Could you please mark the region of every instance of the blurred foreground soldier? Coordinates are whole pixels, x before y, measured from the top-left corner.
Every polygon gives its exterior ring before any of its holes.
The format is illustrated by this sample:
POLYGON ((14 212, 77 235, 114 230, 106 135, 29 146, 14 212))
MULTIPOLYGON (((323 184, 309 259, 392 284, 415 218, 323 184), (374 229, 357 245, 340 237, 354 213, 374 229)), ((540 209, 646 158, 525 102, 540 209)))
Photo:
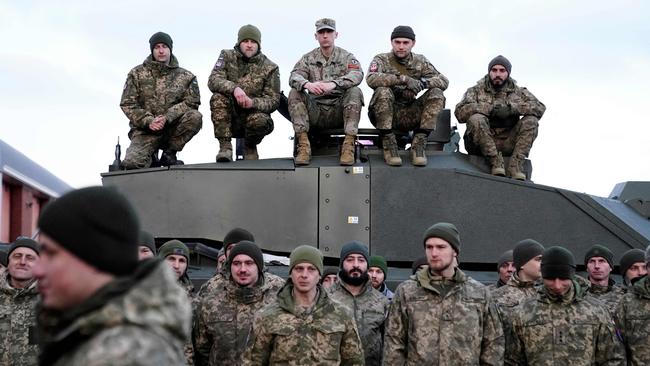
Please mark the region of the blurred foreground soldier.
POLYGON ((645 254, 643 250, 639 249, 630 249, 623 254, 620 260, 620 272, 624 282, 627 287, 631 286, 634 282, 642 277, 647 275, 647 269, 645 263, 645 254))
POLYGON ((367 77, 367 83, 374 91, 369 107, 368 115, 373 125, 379 130, 382 140, 384 159, 388 165, 399 166, 402 162, 398 154, 398 149, 394 131, 407 132, 413 131, 413 138, 411 144, 411 163, 416 166, 426 166, 427 162, 425 151, 428 136, 436 127, 439 112, 444 108, 445 102, 443 92, 448 86, 449 82, 447 78, 435 69, 425 56, 410 52, 416 43, 414 30, 408 26, 397 26, 391 34, 392 52, 376 55, 370 65, 367 77), (421 91, 425 91, 421 96, 417 97, 421 91))
POLYGON ((257 146, 265 136, 273 132, 273 121, 269 115, 278 108, 280 101, 280 87, 279 68, 261 52, 261 31, 256 27, 250 24, 241 27, 238 32, 237 44, 231 49, 222 50, 209 78, 208 87, 213 94, 210 101, 211 114, 214 127, 214 133, 219 142, 220 147, 216 158, 216 162, 227 162, 232 161, 232 138, 244 138, 245 145, 244 160, 258 160, 257 146))
MULTIPOLYGON (((623 296, 618 305, 616 312, 616 319, 624 341, 627 355, 628 365, 638 366, 645 365, 650 365, 650 329, 648 323, 650 316, 650 281, 646 275, 629 287, 627 293, 623 296)), ((645 259, 646 269, 650 270, 650 245, 646 250, 645 255, 645 259)))
POLYGON ((45 207, 39 219, 41 255, 34 269, 42 299, 38 316, 39 340, 41 347, 40 364, 75 366, 103 364, 108 365, 181 365, 186 362, 182 345, 189 335, 191 324, 191 305, 168 265, 157 259, 138 261, 138 243, 139 223, 134 209, 124 196, 113 188, 89 187, 67 193, 45 207))
POLYGON ((428 266, 418 272, 408 280, 398 286, 391 305, 386 327, 383 361, 385 365, 436 365, 440 364, 461 365, 495 365, 503 363, 504 341, 502 330, 498 315, 489 297, 488 289, 476 281, 468 277, 459 269, 454 266, 454 260, 459 254, 461 242, 459 233, 454 225, 447 223, 437 223, 426 230, 423 237, 423 243, 428 262, 428 266))
POLYGON ((488 288, 492 291, 505 285, 512 275, 516 270, 513 261, 513 250, 509 250, 501 254, 498 260, 497 265, 498 275, 499 277, 496 283, 489 285, 488 288))
POLYGON ((610 314, 600 301, 586 294, 588 283, 584 278, 575 275, 575 259, 569 250, 557 246, 546 249, 543 254, 541 266, 543 283, 535 297, 528 299, 516 308, 512 316, 514 332, 512 343, 507 349, 505 365, 570 365, 574 366, 587 365, 625 365, 625 357, 623 345, 619 340, 610 314))
POLYGON ((250 335, 254 316, 257 311, 275 299, 277 292, 284 285, 284 281, 276 276, 268 276, 264 271, 264 262, 262 252, 258 246, 248 241, 242 241, 233 247, 227 262, 228 270, 228 280, 220 282, 220 286, 216 291, 205 293, 198 306, 196 323, 194 331, 194 343, 196 354, 196 365, 234 365, 239 364, 250 335))
POLYGON ((467 127, 464 137, 465 147, 469 155, 483 155, 491 166, 491 174, 505 177, 506 173, 504 166, 503 156, 510 156, 507 174, 512 178, 525 181, 526 177, 523 171, 523 164, 530 151, 538 132, 538 123, 545 111, 545 106, 531 93, 525 88, 517 86, 516 81, 510 77, 512 67, 510 62, 503 56, 499 55, 489 62, 488 74, 475 85, 467 90, 462 99, 456 106, 455 115, 459 123, 466 123, 467 127))
POLYGON ((130 122, 129 137, 131 141, 122 164, 125 169, 149 168, 152 163, 152 156, 157 157, 158 148, 164 150, 158 165, 167 166, 181 164, 176 155, 202 127, 202 116, 198 109, 200 102, 199 89, 196 77, 190 72, 180 67, 177 59, 172 53, 172 39, 167 33, 157 32, 149 40, 151 53, 145 60, 143 64, 135 67, 129 72, 122 95, 120 106, 130 122))
POLYGON ((585 255, 584 262, 587 269, 588 277, 590 284, 588 291, 591 295, 602 301, 606 306, 610 312, 614 311, 618 302, 624 293, 623 288, 617 285, 610 276, 613 266, 613 254, 608 248, 601 245, 594 245, 589 249, 585 255))
POLYGON ((366 366, 381 365, 383 345, 384 322, 388 313, 389 301, 383 294, 374 289, 368 275, 368 266, 369 252, 366 245, 358 241, 352 241, 344 245, 341 250, 340 258, 339 282, 332 287, 330 294, 332 299, 345 305, 353 312, 363 348, 366 366))
POLYGON ((288 97, 289 110, 297 141, 295 165, 306 165, 310 163, 311 155, 311 147, 308 135, 310 128, 319 129, 332 129, 344 127, 345 138, 341 148, 340 165, 351 165, 355 163, 354 148, 362 106, 364 105, 362 91, 358 86, 363 79, 363 72, 358 61, 353 54, 335 45, 337 34, 335 20, 325 18, 317 21, 315 37, 320 46, 301 57, 291 72, 289 83, 292 88, 288 97))
POLYGON ((148 258, 155 257, 157 253, 156 247, 155 240, 152 234, 144 230, 141 230, 139 236, 138 245, 139 243, 138 254, 139 260, 143 260, 148 258))
POLYGON ((363 351, 353 316, 345 306, 329 298, 327 292, 318 285, 323 268, 323 255, 316 247, 302 245, 293 250, 290 256, 289 278, 278 294, 276 300, 261 310, 255 317, 251 342, 244 355, 243 365, 249 366, 284 365, 304 366, 349 365, 364 365, 363 351))
POLYGON ((387 263, 384 257, 380 256, 371 256, 370 259, 368 273, 370 277, 371 281, 373 287, 383 294, 389 301, 393 298, 394 294, 388 287, 386 284, 386 280, 388 272, 388 268, 387 263))
POLYGON ((35 337, 35 307, 39 298, 36 279, 34 278, 33 269, 39 257, 39 244, 30 238, 20 237, 8 248, 8 264, 6 272, 0 277, 0 329, 2 333, 0 339, 0 365, 8 365, 25 366, 38 364, 38 349, 35 337))
POLYGON ((330 289, 334 284, 338 282, 337 279, 338 268, 334 267, 325 267, 324 272, 321 278, 320 285, 325 289, 330 289))

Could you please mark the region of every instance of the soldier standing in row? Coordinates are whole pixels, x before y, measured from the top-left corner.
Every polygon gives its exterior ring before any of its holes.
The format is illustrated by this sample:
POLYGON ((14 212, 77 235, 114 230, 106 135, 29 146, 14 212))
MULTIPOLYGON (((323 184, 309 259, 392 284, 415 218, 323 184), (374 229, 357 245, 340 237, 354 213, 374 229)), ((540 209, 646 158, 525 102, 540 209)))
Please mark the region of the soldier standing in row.
POLYGON ((244 160, 258 160, 257 146, 265 136, 273 131, 273 121, 270 114, 278 108, 280 101, 280 82, 278 66, 265 56, 261 51, 261 31, 256 27, 250 24, 241 27, 238 32, 237 44, 231 49, 222 50, 209 78, 208 87, 213 94, 210 103, 211 114, 214 127, 214 133, 219 142, 220 147, 216 158, 216 162, 227 162, 232 161, 232 138, 244 138, 244 160))
POLYGON ((0 365, 29 366, 38 364, 38 348, 35 337, 35 330, 36 320, 35 315, 36 307, 39 297, 36 280, 33 273, 33 269, 39 258, 39 244, 30 238, 20 237, 9 248, 7 253, 8 259, 6 272, 1 274, 0 281, 0 329, 2 333, 0 340, 0 365))
POLYGON ((369 118, 373 125, 379 130, 382 140, 384 159, 388 165, 399 166, 402 162, 398 154, 396 138, 394 131, 408 132, 413 130, 413 138, 411 144, 411 163, 416 166, 426 166, 427 162, 425 151, 428 136, 436 127, 439 112, 444 108, 445 102, 443 91, 448 87, 449 81, 445 76, 438 72, 425 56, 410 52, 415 44, 415 33, 410 26, 397 26, 391 34, 392 52, 376 55, 370 65, 366 82, 374 91, 369 107, 369 118), (427 90, 424 94, 418 97, 419 92, 427 90))
POLYGON ((511 78, 511 63, 503 56, 499 55, 489 62, 488 74, 475 85, 467 90, 462 99, 456 106, 455 115, 459 123, 466 123, 467 127, 464 137, 465 147, 469 155, 481 155, 489 161, 492 175, 505 176, 506 172, 504 165, 503 156, 510 156, 510 161, 508 165, 508 175, 512 178, 519 180, 525 180, 526 176, 523 171, 523 164, 530 151, 538 132, 538 123, 545 111, 545 106, 531 93, 525 88, 518 86, 515 80, 511 78))
POLYGON ((505 285, 516 270, 516 269, 513 263, 513 250, 509 250, 501 254, 497 262, 497 269, 499 278, 496 283, 488 285, 488 288, 492 291, 505 285))
POLYGON ((177 58, 172 53, 173 42, 169 35, 158 31, 149 40, 151 53, 142 64, 134 68, 129 72, 122 95, 120 105, 130 122, 129 137, 131 141, 122 164, 125 169, 147 168, 151 166, 153 157, 157 158, 158 149, 163 149, 159 164, 165 166, 181 164, 176 155, 185 145, 202 128, 202 116, 198 109, 200 102, 199 88, 196 77, 190 72, 180 67, 177 58))
POLYGON ((623 281, 626 287, 630 286, 638 279, 648 274, 645 262, 645 254, 643 250, 639 249, 630 249, 623 254, 620 260, 620 264, 619 264, 621 276, 623 277, 623 281))
POLYGON ((321 277, 320 283, 323 288, 327 290, 331 288, 332 286, 338 282, 337 273, 338 275, 338 268, 334 267, 325 267, 324 272, 321 277))
POLYGON ((155 257, 157 253, 155 242, 155 240, 152 234, 144 230, 141 230, 139 235, 138 244, 139 244, 138 253, 139 260, 143 260, 148 258, 155 257))
POLYGON ((386 283, 387 276, 388 272, 388 266, 386 261, 384 257, 380 256, 372 256, 370 257, 368 273, 373 287, 381 293, 390 301, 393 299, 394 294, 388 287, 386 283))
POLYGON ((618 302, 624 293, 623 288, 617 285, 610 276, 613 266, 613 254, 608 248, 601 245, 593 245, 587 252, 584 259, 585 265, 587 269, 588 277, 590 284, 588 291, 591 295, 597 298, 603 302, 612 313, 615 309, 618 302))
POLYGON ((340 158, 340 165, 353 165, 355 160, 354 148, 363 101, 363 94, 358 86, 363 79, 363 72, 359 63, 353 54, 335 45, 335 41, 338 36, 336 29, 336 22, 332 19, 325 18, 317 21, 315 37, 320 46, 301 57, 292 70, 289 82, 291 89, 288 98, 289 110, 297 141, 295 165, 307 165, 311 161, 311 147, 308 134, 310 129, 325 129, 344 128, 345 136, 341 149, 340 158))

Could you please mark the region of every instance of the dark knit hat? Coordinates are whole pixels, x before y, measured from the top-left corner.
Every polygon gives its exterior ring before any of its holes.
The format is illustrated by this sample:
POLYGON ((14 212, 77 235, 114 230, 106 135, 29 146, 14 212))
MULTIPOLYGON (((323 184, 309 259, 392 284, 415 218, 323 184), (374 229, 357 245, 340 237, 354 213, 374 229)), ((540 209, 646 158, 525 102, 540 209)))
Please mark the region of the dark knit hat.
POLYGON ((156 44, 161 43, 165 44, 170 50, 171 51, 173 47, 173 43, 172 39, 167 33, 161 32, 157 32, 151 36, 149 40, 150 48, 150 49, 153 54, 153 50, 156 44))
POLYGON ((170 255, 180 255, 185 257, 189 261, 190 254, 188 247, 184 243, 179 240, 174 239, 166 242, 160 247, 158 256, 163 259, 170 255))
POLYGON ((258 269, 258 273, 261 277, 264 269, 264 261, 263 254, 260 248, 254 243, 250 241, 244 240, 238 243, 231 251, 229 256, 227 260, 228 266, 228 271, 230 271, 230 265, 233 259, 238 255, 243 254, 248 256, 255 261, 258 269))
POLYGON ((423 237, 423 246, 429 238, 434 237, 440 238, 448 242, 452 247, 457 254, 461 253, 460 252, 460 236, 457 228, 453 224, 441 222, 433 225, 426 230, 423 237))
POLYGON ((518 270, 529 261, 534 258, 538 256, 543 254, 545 248, 538 242, 532 239, 524 239, 516 244, 513 250, 513 264, 516 270, 518 270))
POLYGON ((322 275, 323 278, 328 275, 337 275, 339 271, 339 269, 335 267, 329 266, 324 268, 324 271, 322 275))
POLYGON ((340 266, 342 269, 342 264, 346 257, 351 254, 359 254, 363 256, 368 263, 369 261, 369 254, 368 247, 364 243, 355 240, 344 244, 341 250, 340 255, 340 266))
POLYGON ((417 271, 418 267, 422 266, 423 265, 428 265, 428 261, 426 257, 426 256, 416 259, 412 264, 412 274, 415 274, 417 271))
POLYGON ((498 259, 497 265, 497 269, 499 269, 504 263, 509 262, 513 262, 513 250, 509 250, 505 252, 501 254, 501 255, 498 259))
POLYGON ((225 252, 224 248, 220 248, 222 249, 219 249, 217 256, 217 260, 218 259, 223 256, 225 256, 225 252))
POLYGON ((492 68, 493 66, 497 65, 501 65, 505 67, 509 75, 511 74, 511 70, 512 66, 509 60, 505 57, 501 55, 498 55, 490 61, 488 68, 488 73, 492 68))
POLYGON ((575 260, 573 254, 565 248, 557 246, 553 246, 545 250, 542 255, 541 270, 542 278, 547 279, 553 279, 557 278, 566 279, 570 279, 574 277, 575 273, 575 260))
POLYGON ((133 207, 126 197, 116 189, 111 187, 88 187, 69 192, 45 206, 40 216, 38 223, 41 232, 52 238, 61 246, 85 262, 102 271, 116 275, 126 275, 132 273, 138 263, 138 235, 140 230, 138 217, 133 207))
POLYGON ((7 253, 7 261, 10 256, 12 252, 16 249, 20 247, 25 247, 31 249, 37 253, 35 254, 40 254, 40 247, 38 243, 32 239, 28 237, 18 237, 11 245, 8 250, 7 253))
POLYGON ((234 228, 228 232, 224 238, 223 243, 223 247, 226 251, 230 245, 235 244, 241 241, 245 240, 255 242, 255 238, 254 238, 253 234, 246 230, 241 228, 234 228))
POLYGON ((321 276, 323 272, 323 256, 321 252, 315 247, 307 245, 301 245, 293 250, 290 255, 290 265, 289 272, 290 274, 295 265, 306 262, 312 264, 318 269, 321 276))
POLYGON ((395 27, 391 34, 391 41, 396 38, 406 38, 415 41, 415 34, 413 30, 410 26, 405 26, 401 25, 396 27, 395 27))
POLYGON ((620 274, 624 277, 628 269, 634 264, 640 262, 645 263, 645 254, 643 250, 639 249, 630 249, 623 254, 620 260, 620 274))
POLYGON ((249 39, 254 41, 261 46, 261 33, 259 29, 253 25, 249 24, 243 26, 239 29, 238 34, 237 44, 240 44, 243 40, 249 39))
POLYGON ((376 255, 375 256, 371 256, 369 262, 369 268, 372 267, 376 267, 380 268, 383 272, 385 277, 387 276, 388 272, 388 268, 387 263, 384 257, 376 255))
POLYGON ((596 244, 589 249, 586 253, 584 259, 584 263, 586 267, 589 260, 594 257, 602 257, 607 261, 611 268, 615 267, 614 266, 613 259, 613 252, 606 247, 602 245, 596 244))
POLYGON ((323 29, 327 29, 335 31, 336 29, 336 23, 334 19, 327 18, 324 18, 320 19, 315 22, 316 32, 317 32, 323 29))
POLYGON ((157 251, 156 249, 155 240, 153 236, 150 232, 144 230, 140 230, 138 242, 139 247, 140 246, 145 246, 149 248, 154 255, 156 255, 157 251))

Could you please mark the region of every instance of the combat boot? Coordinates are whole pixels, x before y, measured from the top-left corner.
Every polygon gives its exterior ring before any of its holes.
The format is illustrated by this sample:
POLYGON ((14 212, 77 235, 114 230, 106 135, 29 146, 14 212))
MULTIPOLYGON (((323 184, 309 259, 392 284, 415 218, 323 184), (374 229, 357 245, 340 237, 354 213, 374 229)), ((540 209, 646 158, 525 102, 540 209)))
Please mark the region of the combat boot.
POLYGON ((491 166, 491 173, 492 175, 505 177, 505 173, 504 164, 503 158, 501 152, 497 152, 497 154, 496 155, 489 158, 491 166))
POLYGON ((426 149, 427 138, 426 134, 418 133, 414 135, 410 148, 412 164, 415 166, 427 166, 427 159, 425 151, 426 149))
POLYGON ((344 165, 346 166, 353 165, 355 161, 355 142, 356 136, 348 135, 346 135, 341 148, 340 161, 340 165, 344 165))
POLYGON ((182 165, 185 163, 182 161, 177 159, 176 155, 176 151, 169 149, 165 149, 162 154, 159 162, 160 166, 165 166, 182 165))
POLYGON ((510 159, 508 167, 508 173, 510 177, 517 180, 524 181, 526 180, 526 176, 522 169, 523 161, 517 157, 513 155, 510 159))
POLYGON ((218 153, 216 157, 216 161, 219 162, 231 162, 232 160, 232 154, 233 152, 231 140, 230 138, 218 138, 219 142, 220 148, 218 153))
POLYGON ((296 135, 297 141, 297 148, 296 155, 294 161, 296 165, 307 165, 310 163, 311 155, 311 149, 308 134, 305 132, 301 132, 296 135))
POLYGON ((257 150, 256 145, 253 144, 252 143, 250 147, 249 144, 245 144, 244 153, 244 159, 247 160, 258 160, 259 156, 257 150))
POLYGON ((398 153, 398 148, 395 136, 392 132, 383 136, 382 139, 383 154, 386 164, 390 166, 402 166, 402 161, 398 153))

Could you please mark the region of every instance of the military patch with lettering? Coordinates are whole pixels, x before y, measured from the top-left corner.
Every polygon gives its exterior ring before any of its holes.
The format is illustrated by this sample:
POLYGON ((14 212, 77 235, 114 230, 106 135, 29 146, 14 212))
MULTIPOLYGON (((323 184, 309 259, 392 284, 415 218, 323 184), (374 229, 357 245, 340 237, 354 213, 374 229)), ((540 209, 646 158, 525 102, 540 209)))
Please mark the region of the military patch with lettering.
POLYGON ((378 63, 376 61, 372 61, 372 63, 370 65, 369 72, 377 72, 378 70, 378 63))

